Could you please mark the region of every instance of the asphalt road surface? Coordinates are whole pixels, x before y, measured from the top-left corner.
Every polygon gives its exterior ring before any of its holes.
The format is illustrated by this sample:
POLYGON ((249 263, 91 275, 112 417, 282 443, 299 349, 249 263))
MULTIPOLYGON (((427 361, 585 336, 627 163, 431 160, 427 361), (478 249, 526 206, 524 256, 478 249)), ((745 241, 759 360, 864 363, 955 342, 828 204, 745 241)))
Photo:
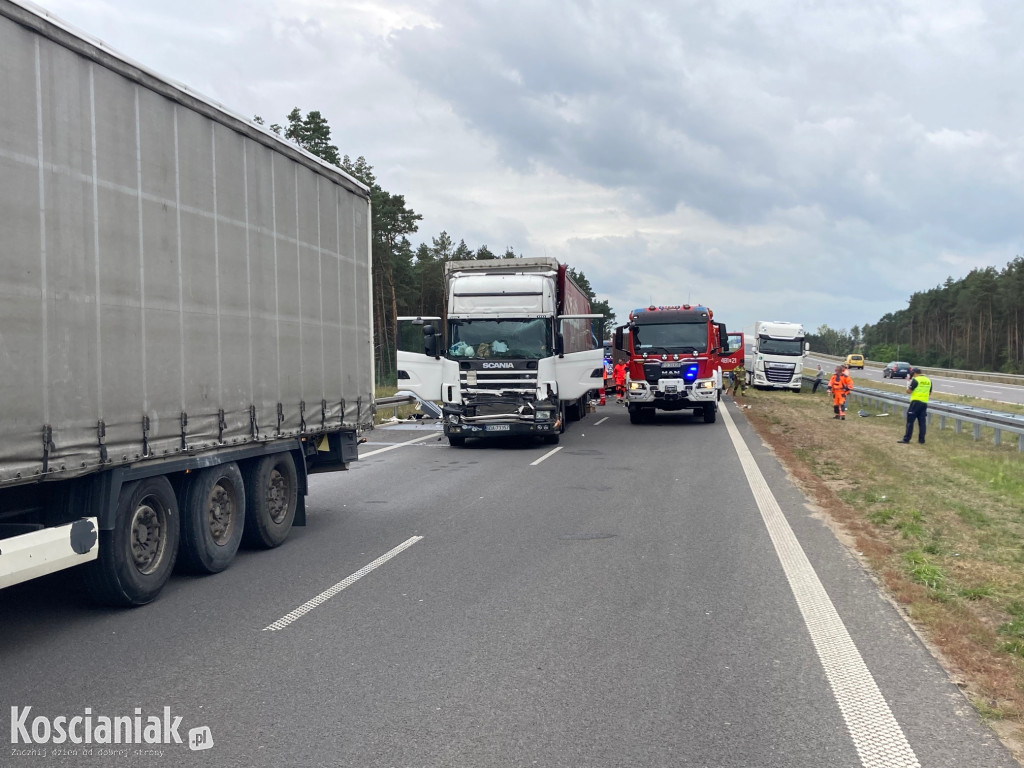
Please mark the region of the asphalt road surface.
POLYGON ((156 718, 152 738, 171 731, 203 750, 184 744, 59 745, 72 754, 46 754, 45 765, 104 766, 558 767, 871 768, 1010 768, 1016 765, 852 554, 838 542, 731 404, 714 425, 679 413, 661 415, 651 424, 631 425, 622 407, 609 404, 571 426, 559 446, 511 443, 450 448, 431 424, 375 430, 352 471, 312 478, 308 522, 275 551, 242 553, 226 572, 208 578, 176 576, 151 606, 123 612, 90 607, 73 571, 0 591, 0 698, 11 746, 0 757, 0 766, 44 765, 19 728, 42 735, 58 717, 123 717, 156 718))

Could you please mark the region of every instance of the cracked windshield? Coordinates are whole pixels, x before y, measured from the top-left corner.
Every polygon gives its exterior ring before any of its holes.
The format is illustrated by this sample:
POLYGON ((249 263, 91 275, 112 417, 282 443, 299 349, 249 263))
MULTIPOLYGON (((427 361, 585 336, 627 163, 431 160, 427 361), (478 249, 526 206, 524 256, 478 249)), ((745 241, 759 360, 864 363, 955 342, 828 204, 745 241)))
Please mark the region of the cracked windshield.
POLYGON ((550 321, 544 318, 521 320, 451 320, 449 337, 451 341, 448 351, 449 358, 495 358, 536 359, 550 356, 550 321))

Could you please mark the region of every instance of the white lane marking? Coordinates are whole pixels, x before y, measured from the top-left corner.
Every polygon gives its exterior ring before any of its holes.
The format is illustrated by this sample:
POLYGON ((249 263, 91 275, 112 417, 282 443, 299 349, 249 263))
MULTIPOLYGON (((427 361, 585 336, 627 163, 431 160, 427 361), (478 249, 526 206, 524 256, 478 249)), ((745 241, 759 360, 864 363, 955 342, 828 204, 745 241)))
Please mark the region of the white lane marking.
POLYGON ((861 762, 863 768, 920 768, 920 764, 824 588, 794 534, 726 408, 722 408, 723 419, 779 558, 861 762))
POLYGON ((594 426, 597 426, 603 423, 608 420, 609 417, 606 416, 594 424, 594 426))
POLYGON ((277 631, 283 629, 304 615, 332 598, 349 586, 414 544, 422 539, 422 536, 414 536, 367 565, 340 582, 331 587, 266 627, 261 631, 277 631))
POLYGON ((400 443, 394 444, 387 447, 378 449, 359 455, 359 459, 361 459, 404 446, 424 441, 431 438, 437 438, 439 433, 432 433, 400 443))
POLYGON ((535 466, 539 464, 548 458, 562 449, 562 445, 553 449, 539 458, 533 462, 531 462, 530 466, 535 466))

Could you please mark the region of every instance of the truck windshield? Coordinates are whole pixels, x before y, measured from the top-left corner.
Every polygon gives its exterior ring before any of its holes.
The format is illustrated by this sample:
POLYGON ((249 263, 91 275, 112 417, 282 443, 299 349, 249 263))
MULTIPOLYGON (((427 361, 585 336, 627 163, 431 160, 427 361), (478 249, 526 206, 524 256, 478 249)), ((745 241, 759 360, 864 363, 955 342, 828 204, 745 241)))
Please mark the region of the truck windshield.
POLYGON ((787 339, 773 339, 762 335, 759 339, 759 352, 763 354, 790 356, 802 356, 804 343, 803 338, 787 339))
POLYGON ((669 324, 642 324, 635 327, 633 333, 634 351, 641 353, 646 352, 655 353, 706 352, 707 348, 708 328, 707 323, 673 323, 669 324))
POLYGON ((551 340, 552 336, 551 321, 548 317, 519 320, 504 319, 500 320, 470 320, 462 319, 449 321, 449 340, 448 357, 455 359, 478 358, 537 359, 551 356, 551 340))

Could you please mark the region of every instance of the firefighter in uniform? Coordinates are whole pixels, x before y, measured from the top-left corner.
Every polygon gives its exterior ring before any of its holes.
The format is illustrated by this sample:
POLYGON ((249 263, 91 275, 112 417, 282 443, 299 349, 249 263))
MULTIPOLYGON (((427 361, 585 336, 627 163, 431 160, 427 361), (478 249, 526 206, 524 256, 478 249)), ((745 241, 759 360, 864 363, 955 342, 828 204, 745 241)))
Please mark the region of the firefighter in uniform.
POLYGON ((828 383, 828 388, 833 397, 834 417, 836 419, 846 420, 846 401, 849 393, 854 387, 852 379, 846 372, 846 366, 841 365, 836 367, 834 375, 830 379, 828 383))
POLYGON ((914 421, 918 423, 918 444, 925 444, 927 407, 932 386, 929 378, 924 376, 920 368, 914 367, 911 371, 911 378, 907 386, 907 391, 910 395, 910 402, 907 413, 905 436, 897 442, 906 444, 910 442, 913 433, 914 421))

